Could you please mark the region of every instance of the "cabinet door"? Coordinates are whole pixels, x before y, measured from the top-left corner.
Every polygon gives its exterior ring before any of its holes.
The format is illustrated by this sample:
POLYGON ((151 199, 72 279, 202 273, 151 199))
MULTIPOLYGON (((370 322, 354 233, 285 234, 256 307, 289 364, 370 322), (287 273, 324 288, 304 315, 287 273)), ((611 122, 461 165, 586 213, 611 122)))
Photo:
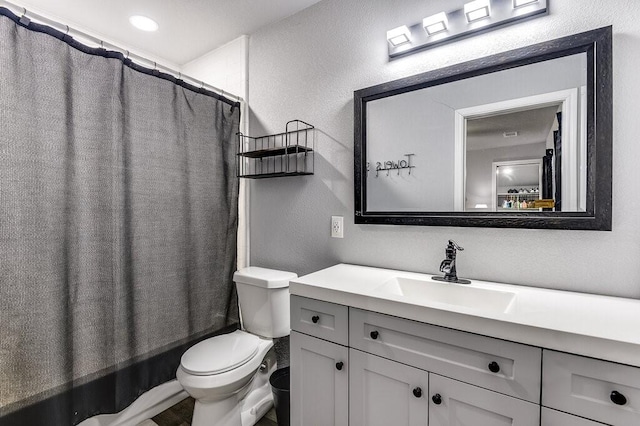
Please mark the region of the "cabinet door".
POLYGON ((430 373, 429 378, 430 389, 429 400, 429 408, 430 426, 538 426, 540 422, 540 410, 539 405, 528 402, 437 375, 430 373))
POLYGON ((541 426, 608 426, 603 423, 593 421, 561 412, 544 407, 542 407, 541 416, 542 419, 541 426))
POLYGON ((426 426, 428 422, 428 372, 350 348, 350 426, 426 426))
POLYGON ((292 331, 290 338, 290 360, 291 382, 290 398, 291 410, 291 424, 299 426, 348 426, 348 375, 349 365, 347 348, 333 343, 292 331))

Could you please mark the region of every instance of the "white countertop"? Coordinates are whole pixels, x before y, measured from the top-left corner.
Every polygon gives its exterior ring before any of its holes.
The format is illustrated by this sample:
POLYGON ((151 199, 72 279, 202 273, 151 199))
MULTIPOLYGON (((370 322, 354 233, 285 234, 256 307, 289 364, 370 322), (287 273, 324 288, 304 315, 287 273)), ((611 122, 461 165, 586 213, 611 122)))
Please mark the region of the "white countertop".
MULTIPOLYGON (((466 287, 515 293, 514 300, 505 312, 475 309, 471 306, 462 306, 421 300, 412 300, 375 290, 385 283, 397 277, 429 281, 432 275, 345 264, 334 266, 290 281, 290 294, 316 299, 479 334, 640 367, 640 300, 586 294, 472 280, 466 287)), ((446 286, 465 286, 458 284, 442 283, 446 286)))

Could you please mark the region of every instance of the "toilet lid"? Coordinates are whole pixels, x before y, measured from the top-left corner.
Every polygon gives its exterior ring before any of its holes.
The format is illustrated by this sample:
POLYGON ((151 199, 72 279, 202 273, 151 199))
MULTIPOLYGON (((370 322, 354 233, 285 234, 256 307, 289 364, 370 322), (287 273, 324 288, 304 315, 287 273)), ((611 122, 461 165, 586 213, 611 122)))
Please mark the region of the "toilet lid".
POLYGON ((210 338, 198 343, 185 352, 181 359, 181 366, 186 372, 196 375, 214 375, 229 371, 239 366, 244 364, 254 357, 258 350, 259 340, 257 336, 241 331, 235 331, 235 332, 210 338))

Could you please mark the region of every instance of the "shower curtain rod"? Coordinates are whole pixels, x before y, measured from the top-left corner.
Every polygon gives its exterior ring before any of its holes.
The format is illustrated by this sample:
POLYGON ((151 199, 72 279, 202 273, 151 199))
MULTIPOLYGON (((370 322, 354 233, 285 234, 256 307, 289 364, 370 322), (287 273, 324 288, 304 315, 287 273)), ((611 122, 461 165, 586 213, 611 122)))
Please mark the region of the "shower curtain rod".
POLYGON ((120 53, 127 59, 147 68, 168 74, 193 86, 208 90, 224 97, 234 98, 235 101, 240 102, 245 101, 239 96, 222 90, 195 78, 185 75, 178 71, 136 54, 132 53, 128 50, 99 39, 91 35, 27 10, 25 7, 19 6, 4 0, 0 0, 0 6, 10 10, 14 14, 29 21, 35 21, 51 27, 76 39, 89 42, 95 44, 95 46, 120 53))

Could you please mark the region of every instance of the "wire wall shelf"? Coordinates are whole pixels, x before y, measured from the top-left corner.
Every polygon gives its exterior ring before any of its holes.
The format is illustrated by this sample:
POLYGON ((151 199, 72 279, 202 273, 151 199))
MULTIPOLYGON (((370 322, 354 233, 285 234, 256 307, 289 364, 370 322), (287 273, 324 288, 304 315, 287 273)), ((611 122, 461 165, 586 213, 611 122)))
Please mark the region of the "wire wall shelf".
POLYGON ((299 119, 287 122, 284 133, 255 137, 248 136, 238 133, 238 146, 237 163, 238 177, 258 179, 276 177, 310 175, 314 175, 314 159, 315 139, 316 135, 314 126, 299 119))

